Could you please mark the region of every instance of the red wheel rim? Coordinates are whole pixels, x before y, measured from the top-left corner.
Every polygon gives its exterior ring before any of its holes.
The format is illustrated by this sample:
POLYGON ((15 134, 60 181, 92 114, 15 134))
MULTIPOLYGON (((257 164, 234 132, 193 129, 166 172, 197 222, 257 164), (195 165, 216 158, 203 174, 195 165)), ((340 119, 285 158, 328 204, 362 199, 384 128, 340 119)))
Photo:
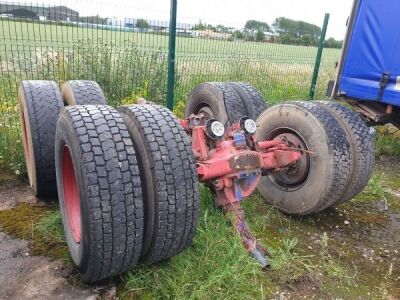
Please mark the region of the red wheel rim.
POLYGON ((63 149, 62 158, 62 168, 63 184, 65 204, 65 209, 67 214, 68 224, 70 231, 75 242, 79 243, 81 239, 81 230, 82 232, 81 218, 80 201, 77 182, 75 174, 74 167, 69 149, 65 144, 63 149))

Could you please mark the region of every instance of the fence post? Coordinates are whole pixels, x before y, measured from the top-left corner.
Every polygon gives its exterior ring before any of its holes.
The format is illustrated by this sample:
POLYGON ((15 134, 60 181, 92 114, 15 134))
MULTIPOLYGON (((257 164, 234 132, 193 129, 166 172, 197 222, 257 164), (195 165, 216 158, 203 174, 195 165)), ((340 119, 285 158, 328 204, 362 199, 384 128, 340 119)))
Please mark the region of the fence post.
POLYGON ((174 98, 175 76, 175 56, 176 34, 176 28, 177 6, 177 0, 171 0, 170 14, 169 33, 169 39, 168 66, 167 89, 167 105, 168 109, 172 110, 174 106, 174 98))
POLYGON ((327 29, 329 21, 330 14, 326 12, 320 38, 319 43, 316 59, 313 73, 310 90, 309 91, 309 99, 313 100, 314 98, 315 91, 320 67, 321 61, 324 45, 326 34, 327 29))

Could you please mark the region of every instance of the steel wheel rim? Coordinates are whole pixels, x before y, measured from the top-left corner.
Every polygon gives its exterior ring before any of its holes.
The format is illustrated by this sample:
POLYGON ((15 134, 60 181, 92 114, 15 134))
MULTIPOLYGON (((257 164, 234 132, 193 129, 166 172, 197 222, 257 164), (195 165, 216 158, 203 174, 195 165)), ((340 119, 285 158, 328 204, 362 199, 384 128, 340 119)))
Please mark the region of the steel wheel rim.
POLYGON ((212 119, 216 118, 215 117, 215 114, 213 110, 212 110, 210 106, 206 105, 205 105, 201 107, 200 107, 197 113, 197 114, 201 114, 201 112, 204 116, 205 120, 212 119))
MULTIPOLYGON (((268 177, 276 186, 282 190, 287 191, 295 191, 301 188, 306 182, 308 178, 310 172, 310 168, 311 162, 309 154, 303 151, 301 158, 292 166, 287 169, 268 175, 268 177)), ((304 138, 296 131, 290 128, 277 128, 268 135, 267 140, 279 139, 284 141, 290 148, 296 148, 307 151, 309 150, 304 138)))
POLYGON ((67 216, 67 223, 73 239, 76 243, 80 243, 81 239, 82 231, 81 214, 79 192, 73 163, 71 155, 68 146, 64 145, 62 153, 62 178, 64 193, 65 208, 67 216))

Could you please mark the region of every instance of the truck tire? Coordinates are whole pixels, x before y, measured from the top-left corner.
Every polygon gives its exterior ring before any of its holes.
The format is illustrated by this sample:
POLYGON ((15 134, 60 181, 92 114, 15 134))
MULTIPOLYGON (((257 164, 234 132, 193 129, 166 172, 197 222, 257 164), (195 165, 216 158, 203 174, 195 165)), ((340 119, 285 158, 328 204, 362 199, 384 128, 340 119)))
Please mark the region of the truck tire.
POLYGON ((341 204, 351 199, 361 192, 367 184, 371 176, 373 170, 375 159, 374 146, 374 142, 369 129, 357 113, 345 107, 338 103, 330 101, 318 101, 317 103, 330 112, 336 119, 342 127, 351 146, 352 160, 352 171, 348 186, 342 197, 338 201, 336 204, 341 204))
POLYGON ((28 176, 30 185, 36 197, 47 199, 57 196, 57 191, 55 175, 54 152, 54 146, 56 131, 56 127, 58 116, 63 105, 61 94, 58 85, 52 81, 43 81, 23 80, 20 85, 18 93, 20 113, 20 119, 24 152, 28 176))
POLYGON ((227 127, 235 123, 238 123, 241 118, 246 115, 246 110, 240 97, 236 91, 230 86, 228 84, 215 82, 207 82, 199 85, 194 89, 192 91, 188 97, 185 108, 185 116, 186 118, 193 114, 205 113, 206 118, 214 118, 223 123, 227 127))
POLYGON ((66 82, 62 85, 61 90, 64 102, 66 106, 79 105, 107 105, 107 101, 101 88, 96 82, 88 80, 71 80, 66 82))
POLYGON ((256 137, 259 141, 276 139, 277 138, 286 139, 291 146, 316 153, 312 154, 304 152, 297 164, 287 170, 262 176, 258 189, 267 202, 277 207, 286 213, 296 215, 305 215, 319 212, 336 203, 343 194, 349 181, 351 169, 351 157, 350 146, 341 127, 334 117, 327 111, 315 104, 304 102, 287 102, 270 108, 264 111, 257 120, 257 127, 256 137))
POLYGON ((199 189, 194 157, 189 139, 174 115, 168 109, 155 105, 134 105, 132 106, 123 106, 118 109, 124 120, 130 134, 138 156, 139 166, 142 177, 142 184, 144 196, 145 224, 145 229, 142 254, 142 261, 146 263, 153 263, 167 259, 177 254, 191 244, 196 229, 199 213, 199 189))
POLYGON ((107 278, 127 271, 136 264, 141 254, 143 234, 143 202, 140 175, 135 150, 123 120, 116 110, 107 106, 98 106, 89 105, 65 107, 61 113, 58 121, 55 147, 58 194, 65 234, 71 257, 78 269, 84 281, 92 282, 107 278))
POLYGON ((241 99, 246 111, 246 115, 254 120, 256 120, 261 113, 268 108, 268 103, 258 91, 254 87, 247 83, 241 82, 229 82, 228 85, 230 86, 237 92, 241 99))

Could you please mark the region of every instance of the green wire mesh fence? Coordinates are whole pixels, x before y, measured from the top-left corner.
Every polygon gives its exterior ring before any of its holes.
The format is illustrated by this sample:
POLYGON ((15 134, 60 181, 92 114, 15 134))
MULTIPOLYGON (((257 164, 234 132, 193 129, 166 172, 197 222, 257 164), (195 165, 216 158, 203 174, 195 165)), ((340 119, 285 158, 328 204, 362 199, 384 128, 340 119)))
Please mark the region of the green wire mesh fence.
MULTIPOLYGON (((166 104, 168 53, 168 21, 155 21, 131 18, 106 18, 97 16, 83 17, 76 11, 66 6, 27 4, 0 2, 0 167, 9 167, 18 173, 24 170, 20 136, 17 91, 20 80, 27 79, 54 80, 60 84, 71 79, 87 79, 97 81, 103 89, 111 105, 130 103, 136 98, 140 96, 161 104, 166 104)), ((177 22, 176 44, 175 103, 182 105, 191 89, 201 82, 208 81, 246 81, 258 88, 271 103, 293 99, 307 99, 317 51, 317 47, 278 44, 274 37, 266 37, 263 42, 247 41, 235 38, 231 33, 215 32, 208 30, 193 30, 193 24, 184 24, 177 22)), ((324 49, 315 97, 323 98, 327 82, 335 77, 335 64, 339 59, 340 49, 324 49)), ((169 11, 164 11, 165 19, 169 18, 169 11)))

